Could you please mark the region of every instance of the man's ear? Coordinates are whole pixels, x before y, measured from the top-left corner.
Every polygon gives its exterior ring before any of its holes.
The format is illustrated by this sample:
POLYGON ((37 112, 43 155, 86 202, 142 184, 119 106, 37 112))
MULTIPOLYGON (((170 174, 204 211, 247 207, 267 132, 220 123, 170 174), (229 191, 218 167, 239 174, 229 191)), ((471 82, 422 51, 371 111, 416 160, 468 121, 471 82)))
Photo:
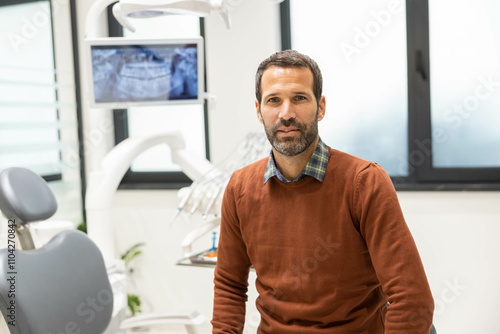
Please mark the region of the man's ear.
POLYGON ((255 104, 258 120, 259 118, 260 123, 264 124, 263 123, 263 121, 262 116, 260 110, 260 106, 259 101, 255 100, 255 104))
POLYGON ((326 110, 326 101, 325 96, 321 96, 319 103, 318 110, 318 121, 320 121, 324 118, 326 110))

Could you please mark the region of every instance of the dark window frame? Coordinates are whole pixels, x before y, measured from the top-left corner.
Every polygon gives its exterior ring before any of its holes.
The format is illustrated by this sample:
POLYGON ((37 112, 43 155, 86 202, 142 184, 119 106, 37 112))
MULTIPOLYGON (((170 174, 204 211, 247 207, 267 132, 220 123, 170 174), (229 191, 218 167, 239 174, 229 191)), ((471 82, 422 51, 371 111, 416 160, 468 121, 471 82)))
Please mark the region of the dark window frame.
MULTIPOLYGON (((129 168, 120 182, 119 189, 178 189, 188 186, 193 182, 182 172, 134 172, 129 168)), ((129 137, 128 128, 128 114, 127 109, 115 109, 113 112, 115 135, 115 145, 129 137)), ((108 9, 108 31, 110 37, 119 37, 123 36, 123 28, 116 20, 113 15, 110 6, 108 9)), ((205 144, 206 158, 210 160, 208 117, 208 105, 206 99, 203 108, 204 112, 205 144)), ((204 19, 200 17, 200 35, 205 38, 204 19)), ((207 87, 206 66, 206 58, 205 56, 204 73, 204 86, 207 87)))
MULTIPOLYGON (((391 177, 397 190, 478 190, 482 191, 495 190, 500 190, 500 168, 433 168, 432 163, 432 147, 430 91, 430 74, 428 0, 422 0, 418 1, 406 0, 408 81, 408 160, 410 172, 409 177, 391 177)), ((286 0, 280 4, 281 32, 281 44, 283 50, 292 48, 290 0, 286 0)))

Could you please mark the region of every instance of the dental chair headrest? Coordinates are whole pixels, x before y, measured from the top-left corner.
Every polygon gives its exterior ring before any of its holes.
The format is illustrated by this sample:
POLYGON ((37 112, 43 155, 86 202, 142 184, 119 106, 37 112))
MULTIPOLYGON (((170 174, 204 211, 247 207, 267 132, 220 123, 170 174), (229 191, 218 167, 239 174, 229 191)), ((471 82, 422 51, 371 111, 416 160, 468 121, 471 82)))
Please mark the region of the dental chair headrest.
POLYGON ((17 167, 5 169, 0 175, 0 209, 8 219, 16 219, 16 224, 21 225, 50 218, 57 211, 57 202, 52 192, 43 178, 28 169, 17 167))

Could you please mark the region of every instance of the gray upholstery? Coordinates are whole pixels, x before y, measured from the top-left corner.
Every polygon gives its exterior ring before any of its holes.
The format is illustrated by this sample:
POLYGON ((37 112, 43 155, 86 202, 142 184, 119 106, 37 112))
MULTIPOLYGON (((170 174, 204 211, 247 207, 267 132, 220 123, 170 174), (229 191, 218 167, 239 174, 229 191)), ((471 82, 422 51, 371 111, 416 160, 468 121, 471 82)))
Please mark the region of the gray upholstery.
MULTIPOLYGON (((103 258, 97 246, 83 232, 72 230, 59 233, 48 243, 39 249, 21 250, 4 249, 0 249, 0 311, 8 325, 11 334, 54 334, 65 333, 98 334, 104 332, 110 321, 113 307, 113 296, 103 258), (10 325, 15 315, 15 326, 10 325), (13 303, 15 310, 9 309, 13 303)), ((0 210, 10 219, 20 220, 25 223, 45 219, 51 216, 56 208, 54 196, 43 179, 27 169, 15 168, 4 171, 0 176, 0 210)))
MULTIPOLYGON (((106 329, 111 317, 113 305, 113 296, 103 260, 98 248, 84 233, 77 231, 64 231, 55 236, 48 244, 39 249, 16 252, 15 279, 15 298, 17 327, 7 326, 13 334, 80 333, 77 329, 81 329, 81 333, 96 334, 101 333, 106 329)), ((8 306, 10 302, 8 295, 11 286, 7 279, 11 277, 7 262, 9 252, 3 248, 0 252, 0 264, 2 275, 5 279, 0 280, 0 309, 7 323, 10 322, 8 306)))
POLYGON ((56 199, 44 180, 40 176, 25 168, 14 167, 4 170, 0 175, 0 209, 8 219, 15 219, 18 225, 40 220, 44 220, 52 216, 57 209, 56 199))

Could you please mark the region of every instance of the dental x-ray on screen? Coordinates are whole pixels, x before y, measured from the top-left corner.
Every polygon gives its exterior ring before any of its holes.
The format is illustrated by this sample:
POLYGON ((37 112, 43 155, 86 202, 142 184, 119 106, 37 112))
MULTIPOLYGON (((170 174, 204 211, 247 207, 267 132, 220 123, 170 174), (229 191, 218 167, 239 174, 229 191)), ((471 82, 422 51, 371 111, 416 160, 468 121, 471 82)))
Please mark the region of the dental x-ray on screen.
POLYGON ((202 39, 178 40, 134 40, 123 38, 87 40, 90 52, 92 78, 91 85, 92 98, 91 105, 98 107, 126 107, 136 105, 149 105, 191 103, 203 103, 203 64, 202 39))

